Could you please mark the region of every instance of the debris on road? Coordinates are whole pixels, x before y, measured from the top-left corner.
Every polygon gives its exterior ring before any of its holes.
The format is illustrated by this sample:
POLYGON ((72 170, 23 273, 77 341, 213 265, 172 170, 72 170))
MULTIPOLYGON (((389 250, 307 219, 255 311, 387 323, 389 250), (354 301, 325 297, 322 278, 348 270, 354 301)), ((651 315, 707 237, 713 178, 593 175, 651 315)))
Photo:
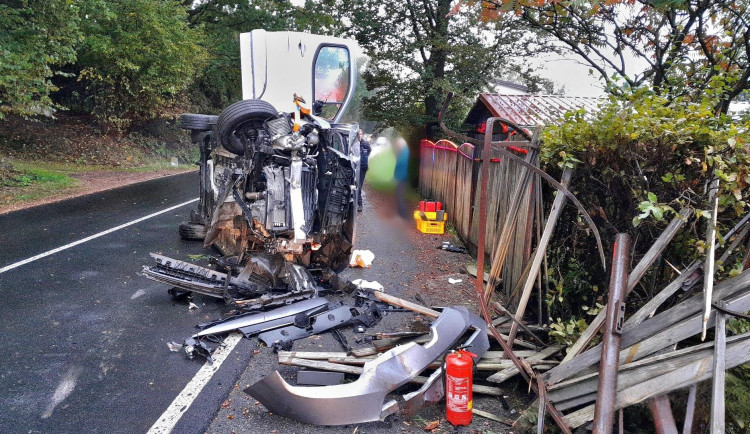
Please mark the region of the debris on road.
POLYGON ((452 243, 448 241, 446 241, 436 248, 443 250, 456 253, 468 253, 468 250, 464 247, 457 246, 452 243))
MULTIPOLYGON (((396 400, 384 402, 387 394, 412 380, 435 360, 454 346, 469 328, 475 330, 464 344, 467 349, 479 355, 484 354, 489 346, 484 322, 461 307, 445 308, 431 327, 433 339, 423 346, 413 343, 397 347, 366 363, 362 369, 362 374, 357 381, 342 385, 311 388, 303 388, 289 385, 275 372, 249 388, 245 391, 263 403, 271 412, 307 423, 319 425, 341 425, 381 420, 401 409, 396 400)), ((440 375, 433 374, 418 393, 403 397, 406 402, 422 399, 427 390, 434 386, 440 375)))
POLYGON ((350 267, 369 268, 371 267, 375 257, 373 253, 369 250, 354 250, 352 252, 349 264, 350 267))
POLYGON ((359 289, 368 289, 376 291, 385 291, 385 287, 376 281, 369 281, 361 279, 354 279, 351 283, 355 285, 359 289))

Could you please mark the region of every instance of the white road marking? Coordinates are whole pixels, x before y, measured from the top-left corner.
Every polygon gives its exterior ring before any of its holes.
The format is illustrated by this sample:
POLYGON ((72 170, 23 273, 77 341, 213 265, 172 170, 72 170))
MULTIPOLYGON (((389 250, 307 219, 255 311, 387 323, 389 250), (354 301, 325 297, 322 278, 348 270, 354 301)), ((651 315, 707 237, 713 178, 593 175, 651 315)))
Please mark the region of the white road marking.
POLYGON ((130 297, 131 299, 132 300, 142 296, 146 294, 146 291, 142 289, 139 289, 130 297))
POLYGON ((55 407, 69 396, 75 388, 79 376, 81 372, 81 368, 76 367, 70 369, 64 376, 53 394, 51 401, 42 415, 41 418, 46 419, 52 415, 55 407))
POLYGON ((169 212, 199 200, 196 198, 140 218, 98 233, 68 244, 31 257, 4 267, 0 269, 0 274, 16 268, 23 265, 84 243, 97 238, 111 233, 146 220, 167 212, 169 212))
POLYGON ((224 341, 224 345, 216 349, 212 355, 213 360, 213 364, 206 362, 170 405, 149 430, 147 434, 165 434, 170 433, 185 412, 200 393, 203 388, 210 380, 243 337, 241 333, 236 332, 229 335, 224 341))

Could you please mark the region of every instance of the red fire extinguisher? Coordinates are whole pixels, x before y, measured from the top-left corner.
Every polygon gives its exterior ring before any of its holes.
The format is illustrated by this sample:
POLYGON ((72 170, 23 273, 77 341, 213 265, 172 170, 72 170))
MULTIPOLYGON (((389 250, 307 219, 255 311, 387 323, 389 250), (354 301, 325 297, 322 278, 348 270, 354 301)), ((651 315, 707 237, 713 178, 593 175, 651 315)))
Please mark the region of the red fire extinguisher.
POLYGON ((477 357, 477 355, 463 349, 459 349, 451 353, 446 358, 445 382, 446 384, 446 418, 453 426, 464 425, 469 425, 472 420, 473 396, 472 392, 473 380, 473 370, 474 366, 473 357, 477 357))

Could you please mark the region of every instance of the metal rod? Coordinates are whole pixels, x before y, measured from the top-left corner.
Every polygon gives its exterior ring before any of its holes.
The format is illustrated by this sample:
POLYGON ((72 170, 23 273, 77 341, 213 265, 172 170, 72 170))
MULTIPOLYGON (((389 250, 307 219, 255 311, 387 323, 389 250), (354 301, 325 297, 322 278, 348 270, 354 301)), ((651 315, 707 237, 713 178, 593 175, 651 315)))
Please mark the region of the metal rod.
POLYGON ((619 365, 619 356, 622 327, 624 320, 624 301, 628 280, 631 242, 629 234, 619 233, 616 238, 614 249, 604 333, 602 338, 603 342, 598 382, 598 387, 593 430, 594 434, 608 434, 612 432, 614 420, 615 402, 617 390, 617 373, 619 365))
POLYGON ((546 392, 543 382, 540 376, 537 376, 536 379, 539 398, 539 405, 537 419, 537 434, 544 434, 544 424, 546 403, 547 399, 546 392))
POLYGON ((655 428, 657 434, 677 434, 678 432, 671 408, 669 398, 667 394, 661 394, 648 400, 648 406, 653 416, 655 428))
POLYGON ((725 301, 719 301, 718 304, 721 309, 716 311, 715 318, 715 338, 713 364, 713 373, 711 411, 711 433, 723 433, 725 428, 725 380, 726 358, 726 316, 723 312, 725 305, 725 301))

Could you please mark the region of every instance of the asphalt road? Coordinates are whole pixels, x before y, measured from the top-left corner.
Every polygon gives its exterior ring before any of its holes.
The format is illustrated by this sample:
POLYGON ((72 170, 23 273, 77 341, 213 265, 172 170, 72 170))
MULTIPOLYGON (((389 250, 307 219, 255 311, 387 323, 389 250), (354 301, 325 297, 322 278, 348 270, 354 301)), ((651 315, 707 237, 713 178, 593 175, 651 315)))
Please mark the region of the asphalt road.
MULTIPOLYGON (((182 354, 169 352, 167 341, 184 339, 198 322, 219 316, 225 307, 222 301, 197 295, 193 299, 200 309, 189 310, 187 303, 173 300, 166 293, 167 287, 138 276, 143 264, 150 264, 149 251, 182 258, 204 252, 200 243, 181 241, 176 233, 179 222, 186 219, 194 203, 185 205, 80 244, 21 265, 18 262, 191 200, 197 195, 197 177, 194 172, 150 181, 71 200, 24 210, 0 216, 0 376, 0 432, 146 432, 202 366, 203 361, 190 361, 182 354)), ((208 423, 217 409, 197 409, 193 419, 208 423)), ((227 391, 219 391, 213 401, 220 402, 227 391)), ((247 362, 247 355, 236 363, 247 362)))
MULTIPOLYGON (((170 352, 166 342, 186 339, 197 323, 220 317, 227 309, 222 300, 196 295, 192 296, 199 309, 189 310, 187 302, 174 300, 166 294, 166 287, 139 276, 143 264, 151 264, 150 251, 181 259, 206 252, 200 243, 179 240, 177 225, 189 216, 197 190, 197 175, 192 173, 150 181, 84 197, 7 214, 0 216, 0 354, 0 433, 33 432, 78 432, 135 433, 158 427, 157 432, 193 433, 212 432, 366 432, 421 431, 425 421, 445 420, 442 406, 425 407, 413 421, 396 415, 385 422, 339 427, 312 427, 272 414, 241 390, 278 368, 292 382, 297 370, 279 366, 270 348, 258 348, 256 340, 241 339, 220 367, 208 367, 210 380, 200 392, 190 387, 206 368, 202 360, 188 360, 184 354, 170 352), (175 409, 177 424, 162 424, 169 409, 175 409), (188 398, 187 404, 173 405, 177 396, 188 398)), ((429 262, 421 256, 450 235, 421 238, 423 246, 416 246, 403 231, 412 229, 410 225, 387 217, 389 224, 375 217, 394 206, 385 202, 373 203, 366 198, 364 212, 358 216, 358 246, 375 252, 377 264, 368 270, 349 269, 342 275, 348 279, 378 280, 394 295, 412 298, 416 288, 438 287, 436 294, 422 293, 436 305, 446 301, 442 294, 447 276, 454 276, 468 257, 443 256, 443 261, 429 262), (430 269, 432 277, 415 287, 414 279, 430 269)), ((390 314, 371 331, 400 331, 429 326, 412 313, 390 314)), ((338 351, 342 349, 328 333, 296 342, 293 349, 338 351)), ((455 432, 506 431, 506 427, 476 418, 470 426, 458 428, 455 432)), ((494 397, 475 397, 475 407, 508 417, 494 397)), ((344 332, 355 347, 355 337, 350 329, 344 332)), ((470 298, 452 302, 472 306, 470 298)))

